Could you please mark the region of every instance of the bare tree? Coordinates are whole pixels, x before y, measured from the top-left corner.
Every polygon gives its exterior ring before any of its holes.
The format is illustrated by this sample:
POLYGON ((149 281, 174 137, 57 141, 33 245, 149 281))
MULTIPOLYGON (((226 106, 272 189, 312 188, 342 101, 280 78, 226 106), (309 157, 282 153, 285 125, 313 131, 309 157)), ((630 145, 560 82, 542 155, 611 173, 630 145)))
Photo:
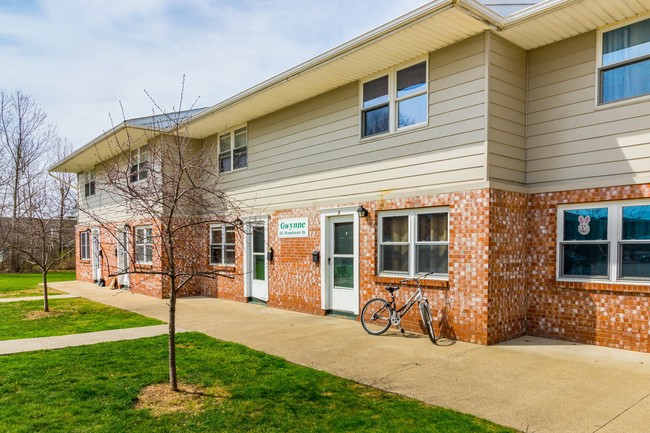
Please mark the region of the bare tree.
MULTIPOLYGON (((97 188, 108 191, 116 204, 126 210, 132 220, 151 228, 135 230, 135 252, 129 251, 129 271, 114 265, 110 277, 128 272, 129 274, 160 275, 163 282, 163 295, 169 297, 169 330, 168 334, 169 382, 172 390, 178 391, 176 367, 176 301, 180 292, 196 277, 215 278, 220 275, 230 276, 221 271, 208 269, 197 259, 205 254, 192 240, 198 235, 206 237, 209 225, 215 223, 234 224, 239 214, 238 207, 223 190, 218 169, 216 147, 191 138, 184 121, 192 110, 167 113, 156 105, 159 114, 153 114, 148 124, 150 131, 144 143, 131 136, 121 142, 116 136, 111 141, 113 158, 102 163, 102 176, 97 175, 97 188), (143 261, 154 265, 142 265, 143 261)), ((81 206, 79 211, 99 223, 105 233, 109 233, 117 246, 123 242, 120 227, 105 215, 105 211, 81 206)), ((182 91, 179 107, 183 105, 182 91)), ((131 233, 134 228, 126 226, 131 233)))
POLYGON ((21 239, 17 244, 17 251, 24 255, 27 262, 38 267, 42 275, 44 303, 44 311, 49 312, 48 286, 47 279, 49 271, 74 250, 74 236, 66 236, 60 232, 65 229, 62 225, 59 216, 59 210, 61 206, 60 197, 56 191, 59 181, 47 176, 44 172, 30 174, 30 181, 26 186, 24 203, 25 215, 17 219, 16 226, 16 235, 21 239))
POLYGON ((46 114, 32 97, 20 91, 9 93, 0 90, 0 147, 3 157, 3 167, 6 171, 6 177, 0 185, 4 187, 3 194, 3 202, 7 207, 11 218, 9 243, 10 247, 10 268, 14 271, 19 271, 21 266, 20 257, 18 253, 20 240, 17 230, 18 221, 22 214, 26 211, 29 192, 30 175, 44 171, 44 163, 43 156, 56 137, 55 128, 50 124, 46 122, 46 114))

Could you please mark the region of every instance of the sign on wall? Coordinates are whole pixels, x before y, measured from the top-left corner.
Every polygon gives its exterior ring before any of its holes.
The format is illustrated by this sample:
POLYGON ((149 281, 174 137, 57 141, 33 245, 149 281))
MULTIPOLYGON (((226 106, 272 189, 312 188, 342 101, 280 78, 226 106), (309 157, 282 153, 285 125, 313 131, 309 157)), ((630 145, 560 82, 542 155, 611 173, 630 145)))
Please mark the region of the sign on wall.
POLYGON ((308 226, 308 218, 299 218, 285 219, 279 220, 278 235, 279 238, 299 238, 308 237, 309 233, 308 226))

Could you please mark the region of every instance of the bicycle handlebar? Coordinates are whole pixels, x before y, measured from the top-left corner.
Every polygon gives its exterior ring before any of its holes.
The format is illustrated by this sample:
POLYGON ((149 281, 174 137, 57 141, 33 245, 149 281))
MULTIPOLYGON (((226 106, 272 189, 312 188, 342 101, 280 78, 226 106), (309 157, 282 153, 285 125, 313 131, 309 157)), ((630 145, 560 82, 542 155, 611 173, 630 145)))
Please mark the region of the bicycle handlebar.
POLYGON ((411 281, 415 281, 417 282, 422 279, 425 278, 430 275, 432 275, 436 272, 428 272, 418 277, 413 277, 401 280, 399 284, 411 281))

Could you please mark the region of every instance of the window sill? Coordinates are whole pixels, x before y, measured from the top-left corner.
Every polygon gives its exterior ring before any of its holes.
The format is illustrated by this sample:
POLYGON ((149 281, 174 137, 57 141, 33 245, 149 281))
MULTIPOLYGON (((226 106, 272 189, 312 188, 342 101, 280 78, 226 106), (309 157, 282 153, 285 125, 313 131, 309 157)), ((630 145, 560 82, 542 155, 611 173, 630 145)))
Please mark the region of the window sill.
POLYGON ((650 293, 650 281, 646 282, 638 281, 633 282, 628 280, 615 281, 603 280, 590 280, 556 279, 556 288, 565 289, 595 291, 603 291, 627 293, 650 293))
MULTIPOLYGON (((375 283, 382 284, 390 284, 406 286, 412 286, 416 287, 417 283, 415 281, 403 282, 405 283, 400 282, 406 277, 384 275, 374 276, 375 283)), ((430 278, 419 280, 422 287, 449 289, 449 283, 448 279, 440 278, 434 279, 430 278)))
POLYGON ((650 94, 645 94, 647 95, 642 95, 638 96, 611 102, 607 103, 600 103, 596 100, 595 110, 597 111, 627 106, 631 105, 650 101, 650 94))
POLYGON ((236 269, 236 265, 220 264, 210 263, 209 266, 217 269, 218 270, 235 271, 236 269))
POLYGON ((366 143, 380 140, 402 135, 414 131, 426 128, 430 125, 426 122, 420 124, 412 125, 398 129, 398 130, 386 132, 365 137, 360 137, 360 143, 366 143))

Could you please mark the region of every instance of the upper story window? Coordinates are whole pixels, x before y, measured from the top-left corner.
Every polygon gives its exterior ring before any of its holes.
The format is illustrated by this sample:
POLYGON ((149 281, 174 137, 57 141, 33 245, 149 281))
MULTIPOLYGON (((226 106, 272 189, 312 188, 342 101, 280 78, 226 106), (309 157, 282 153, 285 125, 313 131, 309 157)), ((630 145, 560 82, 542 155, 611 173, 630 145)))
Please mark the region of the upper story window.
POLYGON ((153 251, 152 226, 140 226, 135 228, 135 253, 136 263, 141 264, 151 264, 153 260, 153 251))
POLYGON ((632 201, 631 202, 610 204, 596 204, 561 207, 558 216, 558 277, 592 280, 638 280, 650 282, 650 201, 632 201))
POLYGON ((448 254, 449 247, 448 208, 436 208, 434 209, 425 209, 383 212, 379 214, 379 232, 378 236, 379 272, 412 276, 428 272, 434 272, 442 277, 446 277, 448 273, 448 254))
POLYGON ((95 196, 95 186, 96 182, 95 169, 91 169, 83 173, 84 193, 84 197, 95 196))
POLYGON ((235 130, 224 133, 219 136, 219 172, 228 172, 247 167, 247 128, 243 127, 235 130))
POLYGON ((215 265, 235 265, 235 228, 231 225, 215 225, 210 227, 210 264, 215 265))
POLYGON ((362 138, 395 131, 415 125, 427 124, 428 117, 427 60, 406 67, 393 69, 381 76, 362 83, 361 130, 362 138))
POLYGON ((87 231, 81 231, 80 234, 80 260, 90 260, 90 233, 87 231))
POLYGON ((148 165, 149 155, 148 146, 144 145, 139 148, 131 150, 130 159, 131 166, 130 171, 130 177, 129 175, 130 182, 136 182, 147 178, 148 174, 148 165))
POLYGON ((603 104, 650 94, 650 43, 650 19, 646 19, 599 33, 601 47, 599 61, 599 102, 603 104))

